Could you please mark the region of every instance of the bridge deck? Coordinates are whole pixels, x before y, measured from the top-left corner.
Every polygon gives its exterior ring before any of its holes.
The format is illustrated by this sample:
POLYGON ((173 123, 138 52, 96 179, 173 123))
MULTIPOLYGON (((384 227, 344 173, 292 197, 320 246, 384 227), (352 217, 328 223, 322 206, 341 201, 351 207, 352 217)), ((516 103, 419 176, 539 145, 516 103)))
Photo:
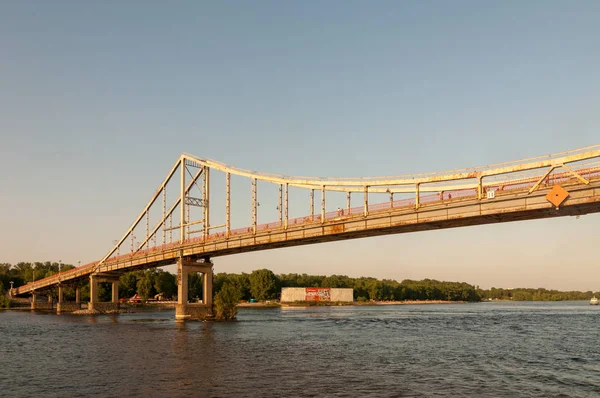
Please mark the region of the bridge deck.
POLYGON ((569 198, 557 209, 545 198, 551 185, 542 185, 531 193, 532 179, 514 181, 509 185, 497 186, 494 199, 479 199, 477 190, 465 190, 447 193, 443 197, 432 195, 423 197, 415 209, 415 200, 388 202, 370 206, 366 215, 362 207, 353 209, 343 215, 337 212, 327 213, 322 221, 320 216, 304 217, 288 221, 287 228, 278 222, 259 226, 255 233, 250 227, 231 231, 229 238, 223 233, 211 234, 204 239, 198 238, 160 246, 117 257, 109 258, 100 265, 96 262, 16 288, 14 293, 18 295, 50 287, 57 284, 77 281, 97 272, 118 274, 133 270, 173 264, 181 256, 212 257, 245 252, 373 236, 476 225, 600 212, 600 167, 577 171, 588 179, 589 184, 584 184, 566 172, 557 182, 569 192, 569 198))

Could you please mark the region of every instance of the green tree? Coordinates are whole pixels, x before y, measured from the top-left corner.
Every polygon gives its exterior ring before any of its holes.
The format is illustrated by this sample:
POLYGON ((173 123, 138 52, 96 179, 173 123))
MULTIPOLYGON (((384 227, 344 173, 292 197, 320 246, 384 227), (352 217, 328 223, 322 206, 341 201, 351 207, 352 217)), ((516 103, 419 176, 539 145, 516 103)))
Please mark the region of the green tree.
POLYGON ((263 269, 259 270, 256 270, 251 273, 249 277, 250 287, 250 291, 253 297, 258 300, 267 300, 275 297, 278 286, 278 279, 273 272, 267 269, 263 269))
POLYGON ((222 286, 219 292, 215 295, 213 307, 214 308, 215 318, 221 320, 233 320, 237 313, 237 305, 243 295, 239 286, 228 281, 222 285, 222 286))
POLYGON ((137 292, 137 288, 138 278, 139 272, 135 271, 131 272, 128 272, 122 275, 119 280, 119 294, 120 298, 130 298, 134 296, 137 292))
POLYGON ((368 301, 369 294, 367 289, 368 279, 363 277, 359 278, 355 278, 354 280, 353 289, 354 295, 354 299, 359 300, 357 299, 361 298, 365 301, 368 301))
POLYGON ((0 275, 7 275, 9 274, 12 267, 13 266, 9 263, 0 263, 0 275))
POLYGON ((201 299, 203 296, 203 275, 196 272, 191 272, 188 277, 188 296, 190 299, 197 298, 201 299))
POLYGON ((347 277, 343 276, 333 275, 325 277, 321 280, 321 287, 338 288, 345 288, 349 287, 346 280, 347 277))
POLYGON ((251 298, 249 274, 244 273, 240 274, 233 274, 229 276, 228 281, 237 287, 237 288, 241 294, 241 299, 245 299, 247 300, 251 298))
POLYGON ((155 293, 154 286, 154 278, 155 274, 154 270, 148 270, 143 272, 138 280, 137 285, 137 292, 142 299, 146 300, 151 297, 153 297, 155 293))
POLYGON ((154 286, 157 293, 161 293, 167 298, 171 298, 175 295, 177 291, 177 287, 176 276, 167 271, 160 270, 157 274, 155 278, 154 286))
POLYGON ((112 299, 112 283, 108 282, 101 282, 99 283, 98 284, 98 296, 100 301, 103 302, 110 302, 112 299))
POLYGON ((6 293, 2 284, 0 284, 0 308, 9 308, 10 306, 10 300, 6 295, 6 293))
POLYGON ((530 292, 520 290, 515 292, 514 291, 513 298, 515 301, 533 301, 535 296, 530 292))
POLYGON ((381 300, 383 296, 383 283, 380 281, 374 279, 369 283, 368 288, 369 298, 372 300, 381 300))
MULTIPOLYGON (((217 273, 213 275, 213 291, 215 294, 219 292, 223 285, 230 277, 230 274, 224 273, 217 273)), ((235 275, 236 274, 231 274, 231 275, 235 275)))
POLYGON ((84 303, 89 301, 90 297, 89 280, 87 282, 83 283, 80 287, 80 298, 81 302, 85 302, 84 303))

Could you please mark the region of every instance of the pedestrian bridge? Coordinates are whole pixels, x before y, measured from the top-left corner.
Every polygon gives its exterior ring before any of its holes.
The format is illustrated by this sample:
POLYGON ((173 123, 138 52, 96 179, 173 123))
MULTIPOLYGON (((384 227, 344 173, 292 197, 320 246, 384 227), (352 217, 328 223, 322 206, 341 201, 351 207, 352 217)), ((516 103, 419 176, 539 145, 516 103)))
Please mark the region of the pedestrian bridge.
MULTIPOLYGON (((92 282, 90 308, 98 307, 96 283, 103 280, 113 282, 113 303, 118 300, 118 277, 124 272, 178 263, 179 300, 177 314, 182 319, 197 316, 187 303, 187 273, 193 271, 212 274, 212 258, 237 253, 383 235, 496 223, 565 216, 576 216, 600 211, 600 144, 572 151, 488 166, 432 173, 370 178, 328 178, 294 177, 244 170, 211 160, 185 154, 181 155, 138 216, 111 249, 98 261, 13 289, 12 295, 34 294, 58 286, 61 301, 60 287, 88 280, 92 282), (296 204, 304 196, 306 212, 304 216, 289 218, 292 193, 296 204), (260 205, 259 197, 262 202, 276 204, 270 213, 260 205), (259 209, 271 219, 266 223, 259 222, 259 209), (234 205, 247 211, 231 212, 234 205), (250 223, 236 222, 236 217, 250 223)), ((204 307, 211 304, 211 286, 205 285, 204 307)))

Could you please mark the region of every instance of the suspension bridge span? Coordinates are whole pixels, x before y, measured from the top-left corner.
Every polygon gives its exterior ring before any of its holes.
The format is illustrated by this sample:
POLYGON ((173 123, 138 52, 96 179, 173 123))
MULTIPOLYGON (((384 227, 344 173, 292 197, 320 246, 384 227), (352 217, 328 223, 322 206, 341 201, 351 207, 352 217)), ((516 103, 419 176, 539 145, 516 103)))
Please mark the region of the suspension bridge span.
POLYGON ((70 306, 62 300, 62 287, 90 281, 89 309, 102 310, 118 307, 118 279, 124 272, 174 264, 178 266, 178 301, 175 314, 178 320, 203 318, 211 313, 213 258, 229 254, 374 236, 505 222, 565 216, 576 216, 600 211, 600 144, 576 150, 488 166, 432 173, 366 178, 329 178, 293 177, 246 170, 187 154, 181 154, 147 204, 114 246, 98 261, 12 289, 12 296, 32 295, 32 307, 36 306, 36 294, 58 287, 58 309, 68 310, 70 306), (188 303, 187 281, 189 272, 205 273, 203 304, 188 303), (112 282, 112 303, 99 303, 97 283, 103 281, 112 282), (267 194, 274 206, 268 223, 259 222, 259 208, 263 214, 258 195, 264 201, 267 194), (305 216, 290 218, 290 209, 302 202, 305 216), (231 211, 235 205, 246 211, 231 211))

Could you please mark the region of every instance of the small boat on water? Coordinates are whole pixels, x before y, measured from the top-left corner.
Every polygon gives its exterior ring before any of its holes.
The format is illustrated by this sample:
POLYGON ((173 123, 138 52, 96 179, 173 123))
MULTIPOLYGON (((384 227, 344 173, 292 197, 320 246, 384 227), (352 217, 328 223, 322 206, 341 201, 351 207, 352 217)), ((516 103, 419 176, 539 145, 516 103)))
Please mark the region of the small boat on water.
POLYGON ((598 305, 599 303, 599 299, 594 296, 590 299, 590 305, 598 305))

